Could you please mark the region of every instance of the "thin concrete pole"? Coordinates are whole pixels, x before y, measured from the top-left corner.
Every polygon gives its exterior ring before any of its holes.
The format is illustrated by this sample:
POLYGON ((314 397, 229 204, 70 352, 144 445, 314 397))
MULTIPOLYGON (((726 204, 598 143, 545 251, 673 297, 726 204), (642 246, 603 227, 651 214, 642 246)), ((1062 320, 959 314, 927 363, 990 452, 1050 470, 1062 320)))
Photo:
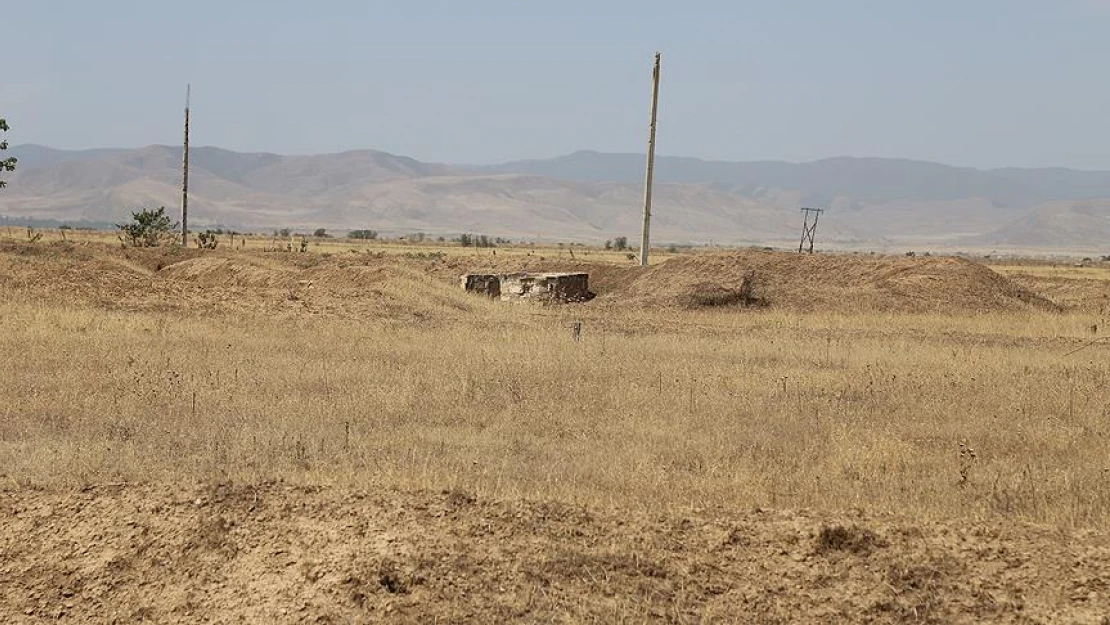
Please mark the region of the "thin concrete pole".
POLYGON ((642 233, 639 264, 643 266, 648 266, 650 242, 650 226, 656 135, 660 73, 661 55, 658 51, 655 55, 652 82, 652 94, 645 183, 642 233))
POLYGON ((189 139, 190 107, 191 85, 187 85, 187 90, 184 114, 184 133, 183 156, 182 187, 181 214, 181 237, 182 246, 188 247, 188 188, 189 166, 189 139))

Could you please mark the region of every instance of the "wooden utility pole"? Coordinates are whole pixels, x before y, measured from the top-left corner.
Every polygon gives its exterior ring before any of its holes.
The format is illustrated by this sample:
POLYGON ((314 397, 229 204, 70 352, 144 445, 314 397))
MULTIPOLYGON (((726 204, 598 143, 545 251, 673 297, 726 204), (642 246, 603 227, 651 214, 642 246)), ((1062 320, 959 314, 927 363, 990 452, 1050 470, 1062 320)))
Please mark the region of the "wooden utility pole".
POLYGON ((188 189, 189 167, 189 139, 190 107, 191 85, 187 85, 187 90, 185 107, 184 112, 184 134, 183 157, 182 186, 181 215, 181 238, 182 246, 188 247, 188 189))
POLYGON ((645 184, 642 233, 639 264, 643 266, 648 266, 650 242, 650 226, 656 135, 659 90, 661 54, 657 52, 654 58, 654 65, 652 79, 652 90, 645 184))

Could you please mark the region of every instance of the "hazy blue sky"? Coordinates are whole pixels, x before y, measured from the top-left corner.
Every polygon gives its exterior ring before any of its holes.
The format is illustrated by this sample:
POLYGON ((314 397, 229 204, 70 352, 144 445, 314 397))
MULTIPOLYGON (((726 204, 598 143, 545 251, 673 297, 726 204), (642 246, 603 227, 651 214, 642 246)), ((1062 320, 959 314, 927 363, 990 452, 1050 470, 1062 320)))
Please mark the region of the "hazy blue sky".
POLYGON ((4 64, 0 78, 0 112, 12 125, 9 141, 72 148, 178 143, 185 82, 193 82, 194 143, 240 150, 308 153, 371 147, 437 162, 488 162, 557 155, 579 149, 641 151, 645 136, 651 53, 664 52, 659 148, 662 154, 733 160, 764 159, 808 160, 838 155, 908 157, 975 166, 1063 166, 1110 169, 1110 0, 666 0, 482 0, 389 2, 345 0, 130 0, 10 0, 0 12, 4 64))

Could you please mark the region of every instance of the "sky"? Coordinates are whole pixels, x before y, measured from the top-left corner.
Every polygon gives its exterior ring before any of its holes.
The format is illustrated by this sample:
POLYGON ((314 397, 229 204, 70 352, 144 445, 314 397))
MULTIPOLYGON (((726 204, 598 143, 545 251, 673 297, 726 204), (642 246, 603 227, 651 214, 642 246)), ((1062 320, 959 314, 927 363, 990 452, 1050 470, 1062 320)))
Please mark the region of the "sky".
POLYGON ((658 153, 718 160, 811 160, 839 156, 899 157, 976 167, 1047 166, 1110 170, 1110 86, 1103 60, 1110 58, 1110 0, 455 0, 190 0, 8 0, 0 10, 0 116, 8 118, 11 144, 36 143, 62 148, 125 147, 180 143, 185 84, 192 83, 192 143, 236 150, 304 154, 374 148, 427 161, 472 164, 557 156, 581 149, 640 153, 646 144, 652 54, 663 53, 658 153))

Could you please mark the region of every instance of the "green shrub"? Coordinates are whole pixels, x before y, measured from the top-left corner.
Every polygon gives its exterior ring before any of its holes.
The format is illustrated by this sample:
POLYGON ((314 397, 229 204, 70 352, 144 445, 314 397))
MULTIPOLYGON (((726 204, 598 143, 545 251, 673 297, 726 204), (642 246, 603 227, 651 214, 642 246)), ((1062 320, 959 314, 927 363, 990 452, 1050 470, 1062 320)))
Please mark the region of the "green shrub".
POLYGON ((156 210, 148 209, 142 209, 132 213, 132 221, 125 224, 116 224, 119 231, 119 239, 125 245, 136 247, 156 247, 173 241, 175 237, 174 231, 178 224, 172 221, 165 213, 165 207, 161 207, 156 210))

